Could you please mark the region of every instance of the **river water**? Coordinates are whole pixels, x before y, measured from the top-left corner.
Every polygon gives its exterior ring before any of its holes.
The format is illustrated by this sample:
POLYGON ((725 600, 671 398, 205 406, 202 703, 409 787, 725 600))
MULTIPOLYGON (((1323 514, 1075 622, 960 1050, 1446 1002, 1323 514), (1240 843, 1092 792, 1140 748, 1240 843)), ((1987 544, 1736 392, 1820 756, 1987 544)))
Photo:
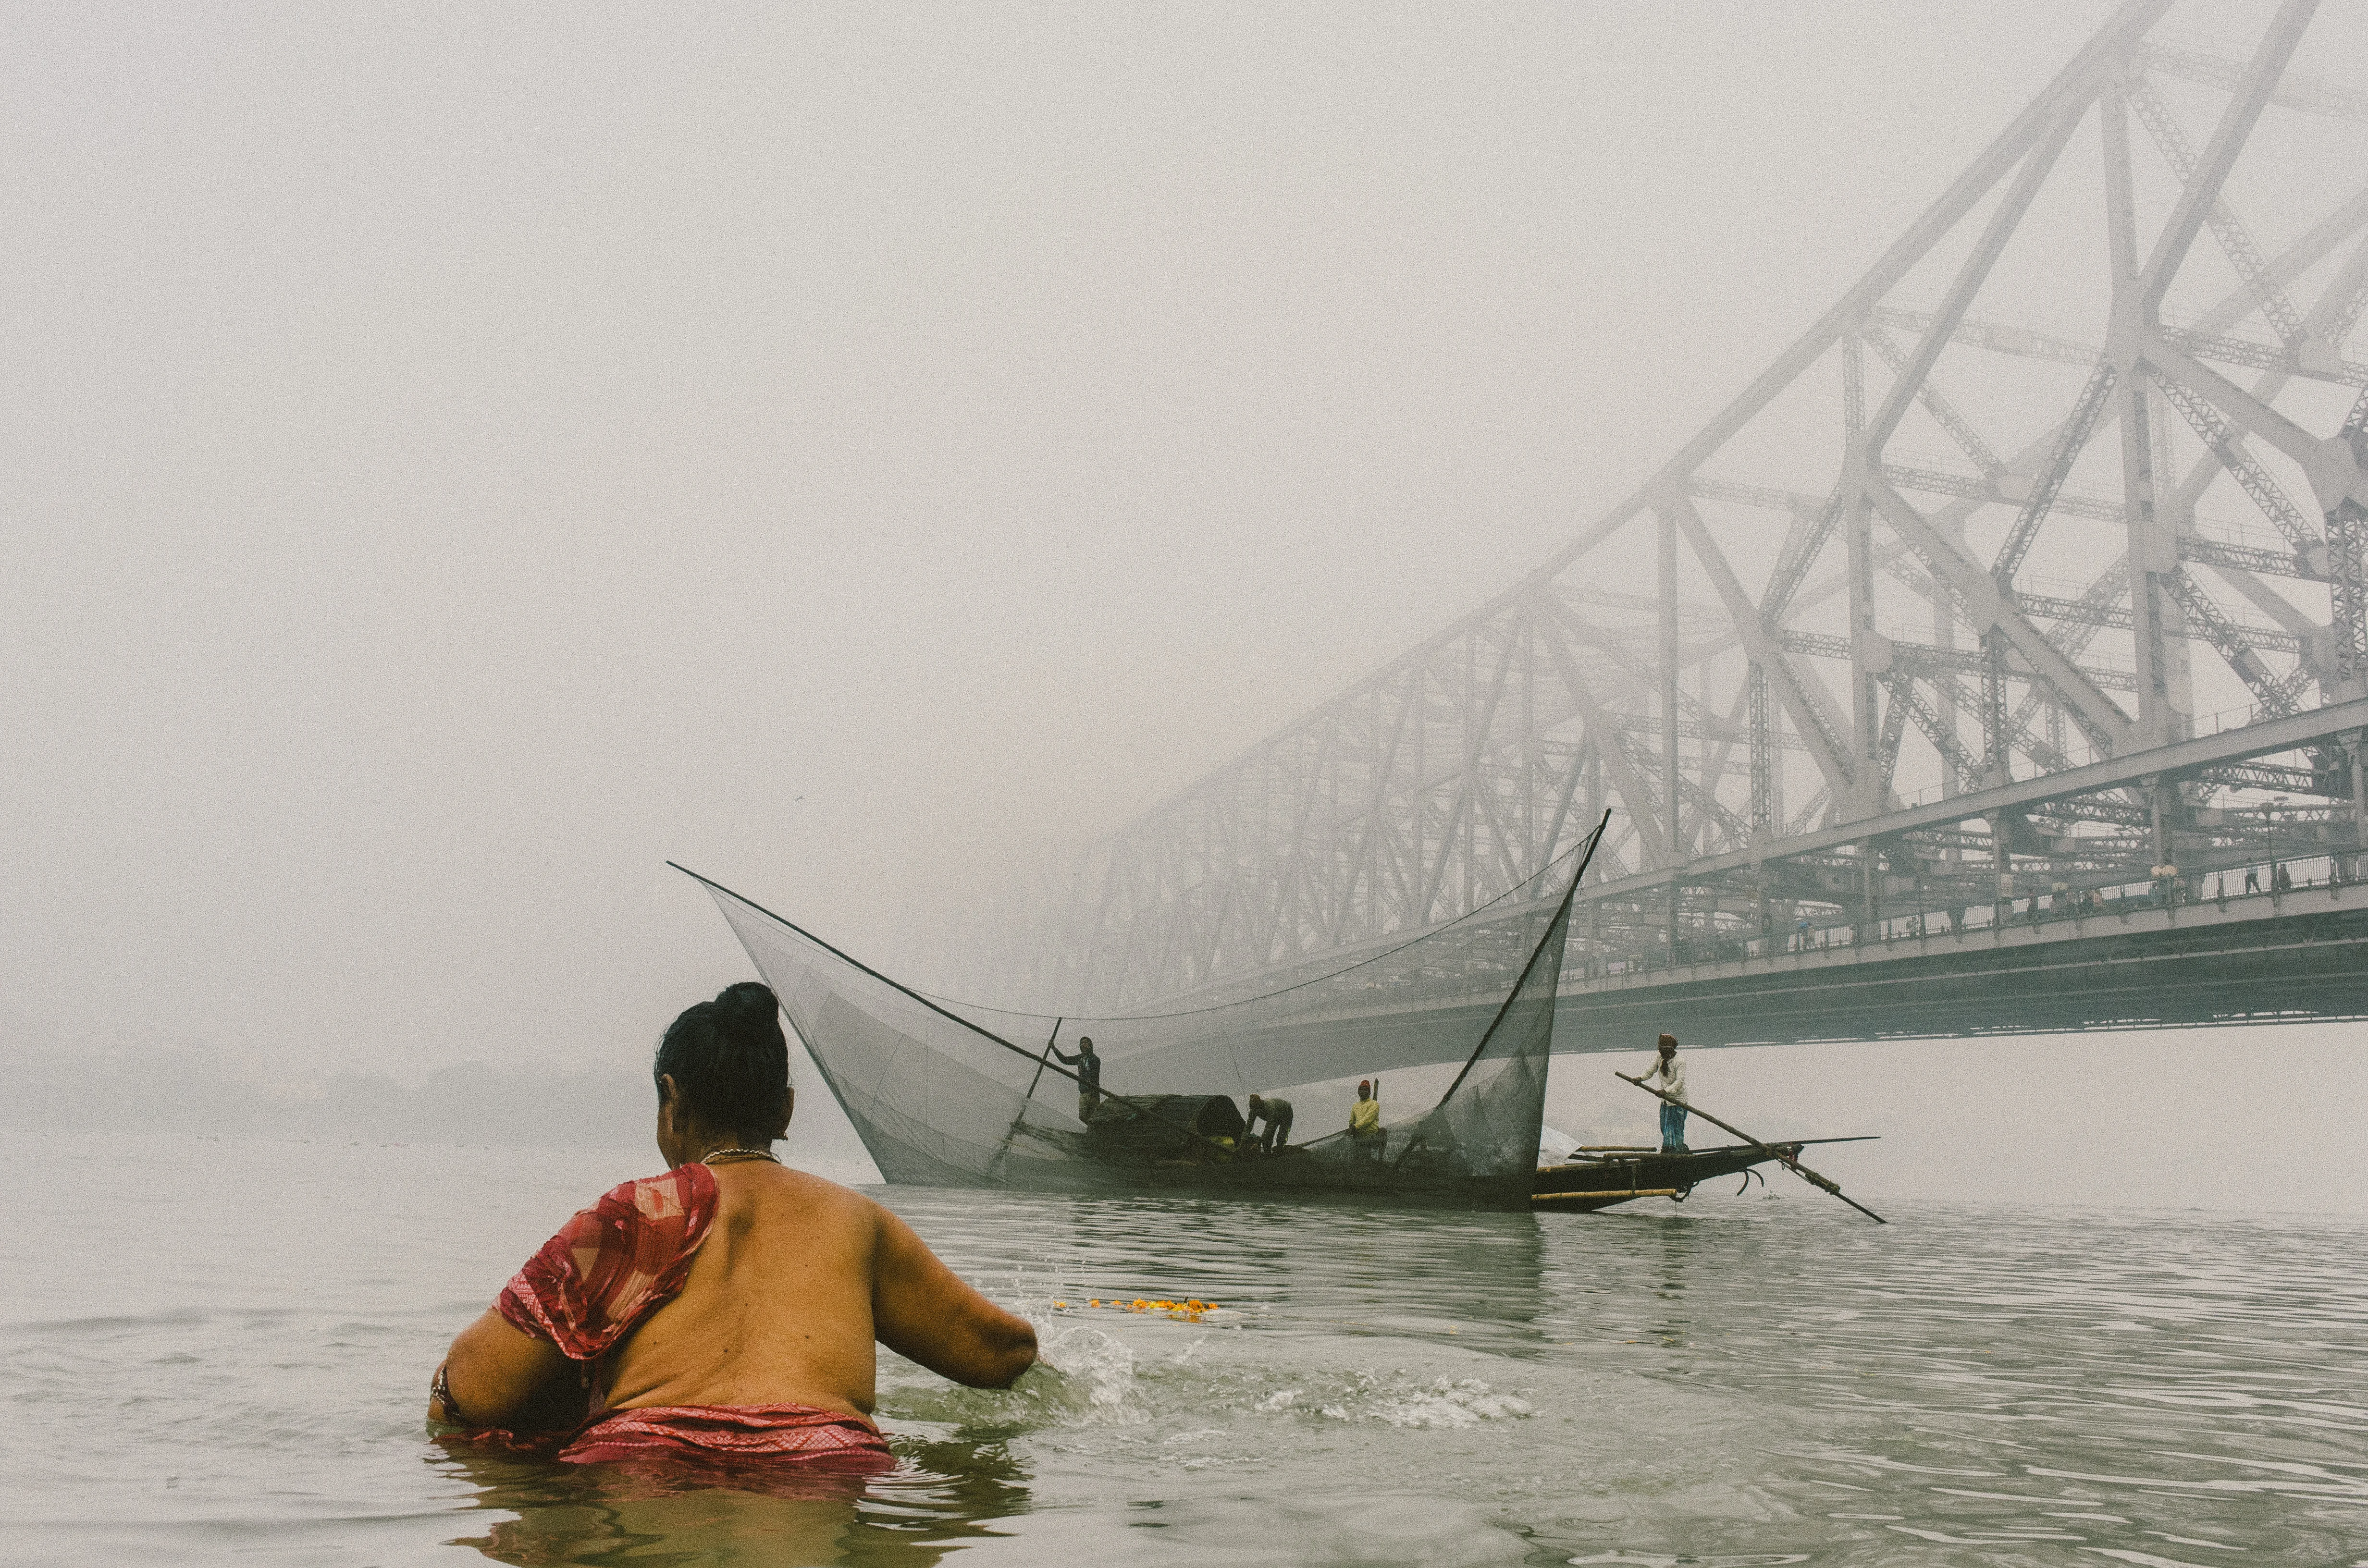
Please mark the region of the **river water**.
POLYGON ((422 1428, 425 1381, 444 1343, 568 1212, 652 1162, 621 1153, 14 1136, 0 1159, 17 1204, 1 1242, 0 1560, 53 1562, 990 1563, 2355 1564, 2368 1556, 2368 1222, 2156 1211, 1905 1204, 1880 1228, 1794 1184, 1598 1216, 1445 1216, 1265 1204, 1067 1199, 878 1188, 961 1272, 1038 1321, 1049 1363, 1008 1394, 959 1390, 883 1356, 882 1420, 904 1464, 855 1497, 657 1491, 618 1478, 446 1452, 422 1428), (1088 1302, 1141 1298, 1215 1301, 1200 1321, 1088 1302))

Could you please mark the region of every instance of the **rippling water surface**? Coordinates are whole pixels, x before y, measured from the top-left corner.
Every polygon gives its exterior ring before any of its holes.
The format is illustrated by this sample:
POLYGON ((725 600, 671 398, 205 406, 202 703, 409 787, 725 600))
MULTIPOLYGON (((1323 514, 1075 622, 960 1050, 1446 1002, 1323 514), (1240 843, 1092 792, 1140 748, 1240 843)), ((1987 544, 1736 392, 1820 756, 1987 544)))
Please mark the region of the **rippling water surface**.
POLYGON ((2351 1564, 2368 1558, 2368 1226, 2350 1221, 1958 1206, 1904 1208, 1881 1229, 1799 1187, 1597 1216, 1442 1216, 1273 1205, 1052 1199, 888 1189, 880 1192, 965 1275, 1038 1321, 1050 1363, 1009 1394, 962 1391, 885 1357, 881 1415, 904 1466, 855 1497, 660 1492, 611 1477, 447 1453, 423 1434, 423 1386, 442 1345, 573 1208, 652 1162, 625 1155, 322 1144, 17 1139, 0 1157, 17 1208, 0 1245, 6 1330, 0 1341, 0 1555, 11 1562, 679 1563, 1133 1562, 2351 1564), (1197 1323, 1086 1304, 1140 1297, 1213 1299, 1223 1309, 1197 1323))

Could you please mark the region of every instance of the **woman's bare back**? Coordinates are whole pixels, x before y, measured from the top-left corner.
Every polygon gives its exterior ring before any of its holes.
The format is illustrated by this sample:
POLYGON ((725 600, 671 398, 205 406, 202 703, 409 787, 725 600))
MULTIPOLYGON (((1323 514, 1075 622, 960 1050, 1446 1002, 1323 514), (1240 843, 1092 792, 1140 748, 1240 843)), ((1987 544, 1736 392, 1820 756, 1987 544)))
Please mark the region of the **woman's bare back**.
POLYGON ((1034 1332, 958 1279, 895 1216, 858 1193, 808 1174, 765 1162, 719 1165, 717 1213, 681 1291, 603 1361, 607 1407, 799 1403, 868 1418, 875 1403, 875 1340, 959 1381, 996 1387, 1018 1376, 1034 1358, 1034 1332))
POLYGON ((658 1310, 603 1361, 607 1407, 801 1403, 868 1417, 875 1402, 871 1281, 883 1210, 856 1193, 805 1173, 751 1161, 717 1166, 718 1210, 679 1295, 658 1310))

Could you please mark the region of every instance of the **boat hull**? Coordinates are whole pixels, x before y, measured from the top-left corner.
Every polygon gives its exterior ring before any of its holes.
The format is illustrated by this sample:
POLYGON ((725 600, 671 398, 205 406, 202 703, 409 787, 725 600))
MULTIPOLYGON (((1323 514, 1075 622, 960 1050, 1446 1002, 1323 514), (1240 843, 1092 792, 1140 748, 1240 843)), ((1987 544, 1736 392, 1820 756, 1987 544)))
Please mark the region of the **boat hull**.
POLYGON ((1528 1204, 1536 1210, 1587 1212, 1641 1199, 1659 1197, 1680 1201, 1701 1182, 1738 1174, 1767 1162, 1797 1158, 1804 1144, 1793 1142, 1763 1146, 1745 1144, 1679 1153, 1639 1153, 1543 1168, 1535 1174, 1528 1204))
POLYGON ((1531 1207, 1531 1183, 1529 1174, 1475 1176, 1420 1156, 1361 1160, 1326 1156, 1299 1148, 1215 1162, 1169 1157, 1131 1157, 1127 1151, 1059 1150, 1050 1158, 1029 1153, 1027 1145, 1045 1140, 1040 1132, 1021 1137, 981 1176, 874 1131, 865 1140, 884 1179, 892 1184, 1101 1196, 1154 1196, 1254 1200, 1352 1199, 1414 1207, 1516 1211, 1531 1207))

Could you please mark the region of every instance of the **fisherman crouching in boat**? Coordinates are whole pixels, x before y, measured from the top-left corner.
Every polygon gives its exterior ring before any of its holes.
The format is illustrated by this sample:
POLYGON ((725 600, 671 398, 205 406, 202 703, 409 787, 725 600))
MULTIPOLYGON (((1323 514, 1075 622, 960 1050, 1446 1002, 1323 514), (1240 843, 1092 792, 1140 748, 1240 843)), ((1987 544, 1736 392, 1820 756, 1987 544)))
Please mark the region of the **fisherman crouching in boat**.
POLYGON ((1248 1114, 1246 1126, 1245 1147, 1255 1145, 1267 1154, 1274 1153, 1288 1144, 1293 1116, 1292 1107, 1289 1101, 1279 1097, 1252 1094, 1247 1096, 1248 1114), (1266 1123, 1264 1134, 1258 1132, 1258 1124, 1262 1120, 1266 1123))
POLYGON ((1100 1079, 1101 1061, 1096 1051, 1090 1037, 1082 1037, 1076 1053, 1063 1052, 1056 1045, 1051 1046, 1053 1055, 1064 1064, 1076 1067, 1076 1079, 1078 1085, 1078 1120, 1090 1126, 1101 1101, 1100 1079))
MULTIPOLYGON (((1649 1088, 1657 1077, 1661 1092, 1683 1101, 1686 1095, 1686 1069, 1678 1055, 1678 1042, 1674 1036, 1664 1032, 1657 1037, 1657 1058, 1641 1079, 1649 1088)), ((1661 1153, 1689 1153, 1683 1136, 1688 1110, 1682 1106, 1663 1101, 1660 1110, 1661 1153)))
POLYGON ((486 1312, 459 1335, 431 1381, 430 1423, 510 1443, 555 1443, 560 1461, 662 1460, 776 1464, 860 1474, 888 1469, 894 1461, 874 1424, 876 1341, 953 1381, 974 1387, 1007 1387, 1036 1360, 1034 1330, 963 1283, 894 1215, 855 1192, 780 1164, 769 1146, 785 1134, 794 1105, 776 997, 764 984, 742 983, 681 1014, 656 1051, 657 1147, 670 1167, 664 1175, 621 1184, 575 1217, 518 1271, 486 1312))

